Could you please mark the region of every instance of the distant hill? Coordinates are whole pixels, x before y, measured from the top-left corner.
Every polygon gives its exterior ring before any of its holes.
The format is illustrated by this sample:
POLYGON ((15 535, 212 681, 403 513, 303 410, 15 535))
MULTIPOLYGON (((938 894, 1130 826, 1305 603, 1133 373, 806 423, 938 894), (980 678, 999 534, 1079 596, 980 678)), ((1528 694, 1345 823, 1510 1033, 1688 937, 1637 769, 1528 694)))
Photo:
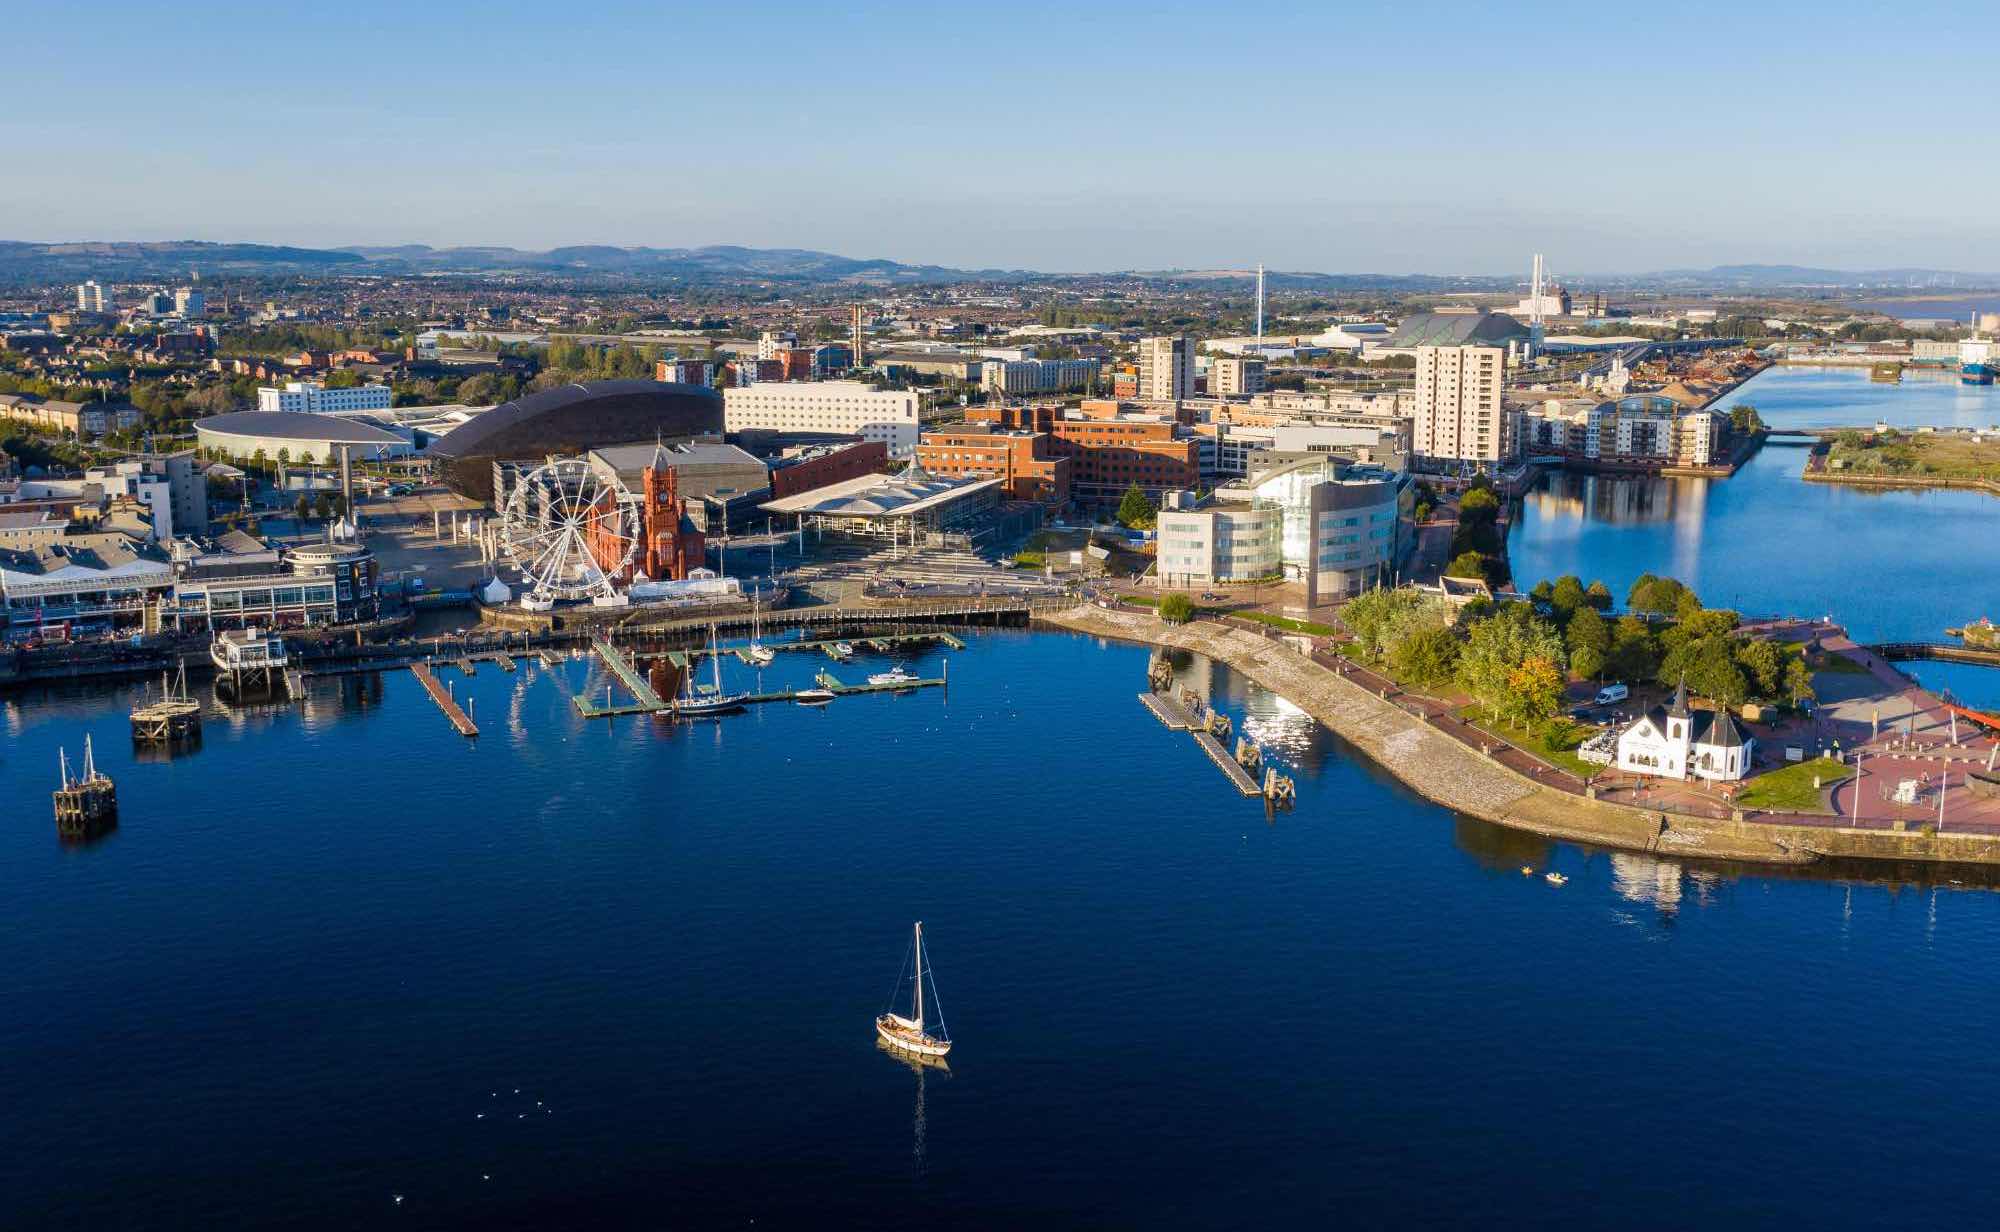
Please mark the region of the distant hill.
POLYGON ((955 281, 1008 276, 1006 271, 968 271, 930 265, 909 265, 886 259, 858 259, 813 250, 752 248, 729 245, 683 248, 571 246, 542 251, 495 247, 459 247, 438 249, 417 245, 389 247, 352 246, 338 251, 360 257, 379 268, 427 272, 559 271, 633 276, 680 277, 698 280, 755 279, 814 281, 955 281))
POLYGON ((56 282, 97 278, 187 278, 192 271, 210 273, 298 271, 325 272, 364 266, 361 257, 345 252, 281 246, 190 241, 45 243, 0 241, 0 283, 56 282))

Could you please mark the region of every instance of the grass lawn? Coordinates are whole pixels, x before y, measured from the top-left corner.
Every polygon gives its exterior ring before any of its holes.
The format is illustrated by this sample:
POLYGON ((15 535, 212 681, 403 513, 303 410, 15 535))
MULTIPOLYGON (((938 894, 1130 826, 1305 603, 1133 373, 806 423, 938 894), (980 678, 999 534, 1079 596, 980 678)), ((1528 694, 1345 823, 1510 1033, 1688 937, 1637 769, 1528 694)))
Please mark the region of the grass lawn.
POLYGON ((1118 598, 1120 603, 1127 605, 1157 609, 1160 600, 1156 597, 1133 595, 1122 595, 1118 598))
POLYGON ((1330 637, 1339 632, 1334 628, 1324 624, 1296 619, 1259 611, 1233 613, 1240 617, 1283 630, 1316 636, 1330 637))
POLYGON ((1823 814, 1830 812, 1825 803, 1826 793, 1835 783, 1852 776, 1852 767, 1828 758, 1819 758, 1773 770, 1749 780, 1736 798, 1743 807, 1765 810, 1823 814), (1815 789, 1813 782, 1816 775, 1823 785, 1815 789))
POLYGON ((1830 653, 1823 656, 1821 664, 1812 670, 1816 672, 1839 674, 1866 674, 1868 669, 1856 661, 1844 655, 1830 653))
POLYGON ((1479 706, 1467 706, 1460 712, 1462 717, 1484 731, 1584 780, 1588 780, 1604 771, 1606 767, 1585 761, 1574 752, 1589 734, 1588 730, 1563 720, 1552 720, 1539 728, 1526 730, 1489 721, 1479 706))

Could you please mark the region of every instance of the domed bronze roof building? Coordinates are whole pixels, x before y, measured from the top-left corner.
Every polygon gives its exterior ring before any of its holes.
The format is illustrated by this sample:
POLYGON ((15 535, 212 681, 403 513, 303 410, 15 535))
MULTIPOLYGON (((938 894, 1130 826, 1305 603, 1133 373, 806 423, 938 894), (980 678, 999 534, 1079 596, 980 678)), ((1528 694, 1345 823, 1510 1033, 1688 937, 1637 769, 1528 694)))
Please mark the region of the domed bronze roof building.
POLYGON ((578 455, 601 446, 643 441, 673 443, 723 431, 723 400, 719 393, 704 386, 639 380, 609 380, 563 385, 528 395, 487 411, 432 443, 429 453, 438 460, 443 481, 460 494, 490 504, 494 495, 495 461, 538 461, 548 456, 578 455))

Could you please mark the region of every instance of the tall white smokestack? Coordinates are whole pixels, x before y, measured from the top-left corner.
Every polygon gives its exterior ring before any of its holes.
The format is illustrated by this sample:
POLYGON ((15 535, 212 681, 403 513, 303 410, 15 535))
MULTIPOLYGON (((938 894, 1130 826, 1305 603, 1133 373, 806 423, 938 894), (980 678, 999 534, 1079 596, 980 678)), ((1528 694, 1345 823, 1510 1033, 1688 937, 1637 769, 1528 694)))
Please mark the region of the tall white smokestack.
POLYGON ((1260 261, 1257 271, 1256 298, 1256 341, 1261 345, 1264 338, 1265 292, 1265 273, 1264 266, 1260 261))

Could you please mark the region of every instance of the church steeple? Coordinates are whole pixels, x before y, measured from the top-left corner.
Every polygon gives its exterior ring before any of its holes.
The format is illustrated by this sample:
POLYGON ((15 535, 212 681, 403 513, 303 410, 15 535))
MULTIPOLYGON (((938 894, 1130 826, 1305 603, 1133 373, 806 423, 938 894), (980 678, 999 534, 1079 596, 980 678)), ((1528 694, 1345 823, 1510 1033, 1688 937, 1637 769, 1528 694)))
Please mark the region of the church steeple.
POLYGON ((1670 717, 1687 718, 1690 714, 1687 691, 1684 676, 1678 685, 1668 712, 1670 717))

